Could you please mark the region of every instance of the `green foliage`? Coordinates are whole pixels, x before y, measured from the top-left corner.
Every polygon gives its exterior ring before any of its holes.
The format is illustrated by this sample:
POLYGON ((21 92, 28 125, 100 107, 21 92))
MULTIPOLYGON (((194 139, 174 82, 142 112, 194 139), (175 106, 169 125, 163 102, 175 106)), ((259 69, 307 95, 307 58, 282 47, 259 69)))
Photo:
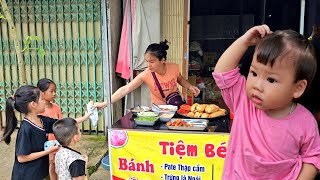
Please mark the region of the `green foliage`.
POLYGON ((38 48, 38 51, 37 52, 39 56, 43 59, 45 55, 45 52, 43 48, 38 48))
POLYGON ((0 19, 6 19, 6 18, 0 11, 0 19))
MULTIPOLYGON (((37 36, 27 36, 24 41, 24 47, 21 52, 23 53, 30 50, 36 50, 38 55, 43 59, 45 55, 45 52, 43 48, 42 47, 34 48, 30 48, 30 45, 32 41, 41 41, 41 38, 37 36)), ((0 11, 0 19, 6 19, 6 18, 0 11)))
POLYGON ((36 36, 27 36, 24 41, 24 47, 21 52, 23 53, 30 50, 36 50, 39 56, 43 59, 45 55, 45 52, 43 48, 42 47, 34 48, 30 48, 30 45, 32 41, 36 41, 39 42, 41 40, 40 37, 36 36))
POLYGON ((88 172, 89 176, 90 176, 96 171, 96 167, 94 166, 90 166, 87 168, 88 172))

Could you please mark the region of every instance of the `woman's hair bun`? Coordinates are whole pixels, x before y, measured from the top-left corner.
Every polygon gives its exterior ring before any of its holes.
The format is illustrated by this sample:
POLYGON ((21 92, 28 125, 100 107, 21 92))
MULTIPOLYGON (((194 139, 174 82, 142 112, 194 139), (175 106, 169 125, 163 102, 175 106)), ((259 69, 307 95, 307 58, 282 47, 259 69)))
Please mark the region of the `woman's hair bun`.
POLYGON ((159 43, 161 47, 165 50, 168 50, 169 48, 168 44, 167 46, 168 41, 165 39, 165 41, 162 41, 159 43))

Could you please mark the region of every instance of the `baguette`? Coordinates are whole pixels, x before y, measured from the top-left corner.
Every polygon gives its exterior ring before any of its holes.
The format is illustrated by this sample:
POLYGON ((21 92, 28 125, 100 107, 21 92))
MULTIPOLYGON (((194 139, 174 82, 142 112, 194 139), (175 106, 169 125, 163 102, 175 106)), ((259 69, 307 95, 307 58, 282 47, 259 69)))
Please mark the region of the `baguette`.
POLYGON ((212 118, 220 116, 225 115, 225 112, 221 111, 217 111, 212 113, 208 116, 211 118, 212 118))
POLYGON ((209 105, 207 105, 205 109, 205 112, 209 114, 210 114, 219 110, 219 107, 217 105, 211 104, 209 105))
POLYGON ((196 108, 197 111, 203 113, 204 112, 207 105, 205 104, 201 104, 200 106, 199 104, 196 108))

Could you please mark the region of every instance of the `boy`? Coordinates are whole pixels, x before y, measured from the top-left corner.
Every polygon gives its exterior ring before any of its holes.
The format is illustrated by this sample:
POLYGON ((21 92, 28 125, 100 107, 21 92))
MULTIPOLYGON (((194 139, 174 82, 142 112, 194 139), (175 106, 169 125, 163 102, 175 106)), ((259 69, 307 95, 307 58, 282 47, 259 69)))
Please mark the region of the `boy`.
POLYGON ((70 179, 74 180, 79 179, 84 179, 86 175, 88 157, 74 150, 75 144, 81 140, 81 134, 80 129, 76 120, 72 118, 64 118, 54 123, 53 130, 55 136, 57 140, 62 146, 60 150, 56 153, 55 160, 55 164, 56 172, 58 176, 58 179, 70 179))

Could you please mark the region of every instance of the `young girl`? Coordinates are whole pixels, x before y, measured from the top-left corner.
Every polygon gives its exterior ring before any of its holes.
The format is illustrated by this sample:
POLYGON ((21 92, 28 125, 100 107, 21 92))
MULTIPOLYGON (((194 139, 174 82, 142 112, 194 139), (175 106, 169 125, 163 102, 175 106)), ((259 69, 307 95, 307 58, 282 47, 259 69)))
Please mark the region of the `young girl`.
MULTIPOLYGON (((45 78, 43 78, 38 81, 37 86, 43 94, 43 98, 45 102, 45 110, 44 112, 39 114, 45 116, 56 119, 62 119, 62 113, 60 108, 54 101, 56 94, 56 85, 52 80, 45 78)), ((55 172, 54 159, 54 154, 56 153, 50 153, 49 156, 49 169, 50 179, 53 180, 57 179, 57 176, 55 172)), ((56 139, 53 133, 49 133, 48 136, 48 140, 54 140, 56 139)))
MULTIPOLYGON (((25 179, 42 180, 48 176, 49 164, 48 154, 57 150, 58 146, 52 145, 48 150, 44 150, 44 144, 47 140, 47 133, 52 133, 52 128, 53 124, 57 120, 51 118, 39 115, 37 114, 43 113, 45 108, 45 101, 43 100, 43 96, 38 87, 27 85, 19 88, 14 95, 14 97, 9 97, 6 102, 6 125, 2 140, 9 144, 11 140, 10 136, 17 126, 18 119, 17 121, 14 110, 16 110, 21 113, 25 114, 25 118, 21 121, 20 128, 17 135, 16 144, 15 160, 12 175, 12 179, 25 179)), ((90 114, 86 113, 83 117, 77 119, 78 124, 88 119, 90 114)))
POLYGON ((237 179, 313 179, 320 167, 320 139, 316 121, 311 113, 301 105, 294 102, 295 99, 299 98, 310 84, 316 71, 316 64, 313 47, 308 40, 301 35, 291 30, 279 31, 272 33, 267 25, 253 27, 249 30, 229 47, 220 58, 215 68, 213 75, 227 105, 234 114, 234 120, 227 151, 222 179, 232 180, 237 179), (239 72, 238 63, 247 49, 250 45, 257 45, 255 51, 247 80, 239 72))
POLYGON ((43 98, 45 101, 45 110, 44 112, 39 115, 41 115, 49 117, 56 119, 62 119, 62 113, 60 108, 54 101, 56 94, 56 85, 52 80, 45 78, 38 80, 37 86, 43 93, 43 98))

